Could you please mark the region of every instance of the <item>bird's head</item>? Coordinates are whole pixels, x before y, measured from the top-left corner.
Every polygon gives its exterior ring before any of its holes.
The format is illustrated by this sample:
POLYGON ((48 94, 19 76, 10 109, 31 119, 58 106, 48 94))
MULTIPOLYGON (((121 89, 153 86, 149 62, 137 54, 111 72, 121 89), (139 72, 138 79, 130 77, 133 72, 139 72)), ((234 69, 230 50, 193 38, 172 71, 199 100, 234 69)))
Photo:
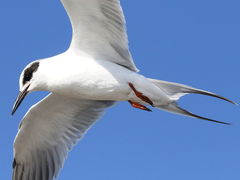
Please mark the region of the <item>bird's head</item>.
POLYGON ((19 83, 19 93, 14 104, 12 111, 12 116, 16 111, 18 107, 19 107, 23 100, 29 92, 35 90, 38 85, 37 76, 38 73, 37 73, 39 69, 40 63, 39 61, 34 61, 25 67, 20 76, 19 83))

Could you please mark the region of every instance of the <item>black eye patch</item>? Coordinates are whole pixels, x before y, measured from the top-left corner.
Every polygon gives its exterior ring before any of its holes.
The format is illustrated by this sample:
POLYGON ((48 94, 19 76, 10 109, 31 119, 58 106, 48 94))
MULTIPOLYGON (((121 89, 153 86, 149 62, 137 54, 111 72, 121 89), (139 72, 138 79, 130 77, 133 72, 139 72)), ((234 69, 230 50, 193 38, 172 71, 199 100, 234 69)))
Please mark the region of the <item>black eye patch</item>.
POLYGON ((23 84, 24 84, 29 81, 30 81, 32 77, 34 72, 36 72, 39 66, 39 62, 35 62, 31 64, 31 66, 26 69, 25 68, 23 79, 23 84))

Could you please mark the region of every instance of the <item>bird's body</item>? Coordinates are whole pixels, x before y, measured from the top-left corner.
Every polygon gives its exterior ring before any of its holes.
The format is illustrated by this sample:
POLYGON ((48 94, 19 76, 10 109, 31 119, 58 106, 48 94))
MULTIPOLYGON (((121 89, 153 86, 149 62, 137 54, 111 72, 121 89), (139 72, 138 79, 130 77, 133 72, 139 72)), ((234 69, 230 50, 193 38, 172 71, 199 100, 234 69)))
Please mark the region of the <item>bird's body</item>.
POLYGON ((42 90, 48 90, 48 91, 66 96, 82 99, 101 100, 124 101, 130 100, 140 102, 142 99, 137 98, 128 84, 129 83, 134 84, 135 88, 139 90, 150 98, 154 103, 156 105, 166 104, 170 102, 168 96, 146 78, 140 74, 117 64, 108 61, 100 60, 96 60, 85 54, 80 54, 76 55, 70 52, 65 53, 48 59, 41 60, 41 65, 39 68, 40 71, 36 72, 36 75, 41 76, 44 81, 42 83, 42 90))
POLYGON ((62 54, 30 63, 23 71, 20 78, 20 93, 14 105, 12 115, 19 106, 27 93, 34 91, 48 91, 52 93, 35 105, 33 105, 24 117, 20 125, 14 144, 13 180, 51 180, 57 177, 59 171, 63 164, 68 152, 72 147, 100 117, 106 108, 110 107, 117 101, 128 101, 133 107, 149 111, 148 105, 160 109, 175 113, 224 124, 229 124, 223 122, 210 119, 196 115, 183 109, 177 105, 177 100, 184 95, 191 93, 200 94, 216 97, 232 103, 234 102, 210 92, 205 91, 180 84, 147 78, 139 74, 128 48, 128 40, 125 28, 125 21, 119 0, 61 0, 71 20, 73 31, 73 38, 69 49, 62 54))

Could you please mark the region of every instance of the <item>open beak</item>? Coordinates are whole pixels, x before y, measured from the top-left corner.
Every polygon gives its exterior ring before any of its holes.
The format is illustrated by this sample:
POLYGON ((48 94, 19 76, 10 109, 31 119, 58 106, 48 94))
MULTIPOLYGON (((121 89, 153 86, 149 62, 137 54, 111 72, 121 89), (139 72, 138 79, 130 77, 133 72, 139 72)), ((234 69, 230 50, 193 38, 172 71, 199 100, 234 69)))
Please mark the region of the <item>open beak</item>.
POLYGON ((30 85, 31 84, 27 84, 25 85, 24 85, 22 89, 19 93, 13 106, 12 113, 11 112, 12 116, 16 111, 24 99, 28 93, 29 92, 28 89, 30 85))

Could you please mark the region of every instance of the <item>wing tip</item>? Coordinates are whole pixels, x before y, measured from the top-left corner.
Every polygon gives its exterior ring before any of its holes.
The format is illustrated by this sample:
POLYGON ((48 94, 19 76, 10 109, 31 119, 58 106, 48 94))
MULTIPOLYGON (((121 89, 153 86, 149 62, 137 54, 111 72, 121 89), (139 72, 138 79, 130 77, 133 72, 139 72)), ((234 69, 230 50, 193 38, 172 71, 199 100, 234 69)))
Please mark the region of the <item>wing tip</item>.
POLYGON ((16 159, 14 158, 12 165, 13 170, 16 166, 16 159))

